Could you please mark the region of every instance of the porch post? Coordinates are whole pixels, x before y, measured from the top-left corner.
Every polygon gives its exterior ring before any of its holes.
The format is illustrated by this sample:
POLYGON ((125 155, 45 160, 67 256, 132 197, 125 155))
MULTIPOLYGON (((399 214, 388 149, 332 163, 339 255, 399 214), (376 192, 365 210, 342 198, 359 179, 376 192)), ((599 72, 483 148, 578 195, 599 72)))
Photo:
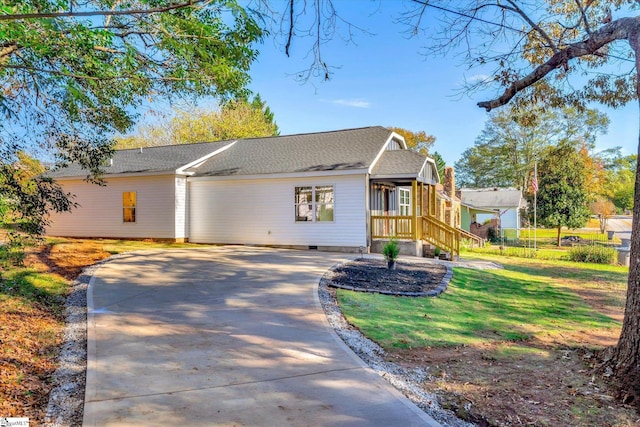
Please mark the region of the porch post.
POLYGON ((423 222, 418 221, 418 200, 419 202, 418 194, 418 183, 415 179, 412 183, 412 220, 413 240, 416 241, 420 240, 422 234, 420 229, 423 222))

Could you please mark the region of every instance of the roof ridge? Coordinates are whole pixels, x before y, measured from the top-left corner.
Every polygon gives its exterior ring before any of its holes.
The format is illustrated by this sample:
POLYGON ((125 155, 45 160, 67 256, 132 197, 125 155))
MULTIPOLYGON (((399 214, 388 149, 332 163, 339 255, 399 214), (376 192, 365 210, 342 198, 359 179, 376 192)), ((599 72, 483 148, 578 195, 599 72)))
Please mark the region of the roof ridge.
POLYGON ((296 133, 284 135, 277 135, 257 137, 238 138, 214 141, 205 141, 189 143, 183 143, 162 145, 146 147, 116 149, 116 151, 120 152, 133 150, 138 151, 141 149, 156 149, 169 147, 190 146, 204 144, 210 144, 237 141, 244 141, 262 139, 266 139, 301 136, 312 135, 329 134, 378 128, 389 132, 393 132, 381 125, 375 125, 373 126, 368 126, 335 130, 296 133))
POLYGON ((372 126, 368 126, 335 130, 320 131, 310 132, 305 132, 282 135, 267 136, 261 137, 238 138, 239 141, 261 139, 266 139, 288 137, 314 135, 329 134, 346 132, 351 131, 355 131, 369 129, 374 129, 378 128, 389 132, 393 132, 381 125, 374 125, 372 126))
POLYGON ((183 143, 163 145, 151 146, 147 146, 132 148, 115 149, 116 152, 133 151, 138 151, 141 149, 146 150, 151 149, 155 149, 171 147, 175 147, 188 146, 210 144, 221 143, 234 141, 234 139, 229 140, 209 141, 194 142, 190 143, 183 143))

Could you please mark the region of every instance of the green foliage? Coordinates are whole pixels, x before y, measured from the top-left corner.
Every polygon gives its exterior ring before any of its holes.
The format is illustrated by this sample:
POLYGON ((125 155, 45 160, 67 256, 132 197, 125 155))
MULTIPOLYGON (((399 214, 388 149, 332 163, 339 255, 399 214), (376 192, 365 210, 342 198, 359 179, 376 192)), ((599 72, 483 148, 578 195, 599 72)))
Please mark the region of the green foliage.
POLYGON ((569 255, 569 260, 576 262, 580 262, 602 264, 615 264, 617 253, 615 249, 611 247, 605 247, 593 245, 584 245, 582 246, 576 246, 571 248, 569 255))
POLYGON ((395 127, 389 127, 388 129, 392 131, 397 133, 403 137, 406 143, 408 148, 426 156, 429 155, 429 150, 436 140, 435 136, 426 134, 426 131, 418 131, 414 132, 403 128, 395 127))
POLYGON ((601 153, 603 160, 605 171, 605 189, 607 190, 602 196, 609 198, 615 205, 618 211, 632 210, 634 203, 634 191, 636 175, 637 159, 637 155, 624 156, 620 153, 619 149, 607 150, 601 153))
POLYGON ((383 255, 386 261, 395 261, 399 255, 400 249, 396 240, 392 238, 389 242, 384 245, 383 250, 383 255))
POLYGON ((48 213, 52 211, 58 212, 70 209, 74 205, 70 200, 71 196, 63 191, 60 186, 46 176, 40 175, 44 169, 38 161, 19 151, 16 155, 17 159, 14 163, 0 163, 0 227, 4 232, 6 239, 5 245, 0 246, 0 263, 7 265, 20 265, 24 257, 23 249, 37 240, 36 236, 43 234, 48 223, 48 213))
POLYGON ((262 31, 253 17, 233 0, 216 0, 205 2, 187 2, 177 7, 165 7, 174 4, 165 0, 66 2, 55 0, 4 1, 2 8, 0 55, 0 151, 0 201, 4 227, 8 221, 27 234, 40 234, 45 230, 48 212, 72 209, 73 204, 56 183, 32 169, 36 165, 20 153, 45 151, 55 167, 77 162, 86 170, 90 180, 99 181, 103 160, 112 154, 112 134, 129 130, 137 118, 136 108, 146 102, 210 96, 226 99, 243 98, 248 95, 249 68, 258 53, 252 46, 262 38, 262 31), (25 14, 34 14, 32 18, 17 18, 25 14), (38 14, 54 14, 44 18, 38 14))
MULTIPOLYGON (((539 191, 537 195, 537 218, 538 224, 546 227, 559 229, 562 227, 579 228, 585 225, 591 215, 588 205, 588 192, 585 181, 588 174, 583 158, 575 148, 569 145, 562 146, 549 148, 542 154, 542 158, 538 166, 539 191)), ((530 209, 533 210, 533 203, 530 199, 530 209)))
POLYGON ((530 186, 531 174, 534 168, 534 163, 542 151, 547 147, 570 143, 575 145, 577 141, 593 146, 597 135, 606 132, 609 120, 606 115, 590 108, 583 111, 569 107, 554 109, 538 105, 531 108, 521 108, 516 105, 507 110, 493 113, 472 147, 467 149, 455 165, 457 180, 461 186, 481 188, 486 187, 513 187, 528 191, 530 186))
POLYGON ((0 267, 5 270, 13 267, 22 265, 25 256, 23 240, 19 236, 15 236, 19 238, 11 238, 2 244, 0 244, 0 267))
POLYGON ((436 151, 432 152, 434 153, 429 154, 430 156, 435 162, 438 172, 440 178, 442 179, 444 176, 444 172, 446 165, 446 163, 442 156, 436 151))
POLYGON ((491 227, 487 229, 487 240, 490 242, 494 243, 498 241, 499 239, 499 237, 497 231, 492 227, 491 227))
POLYGON ((193 111, 176 111, 168 123, 139 126, 137 134, 117 138, 117 148, 121 149, 153 146, 170 145, 259 137, 274 136, 279 133, 273 114, 258 95, 253 101, 237 100, 225 103, 220 110, 216 111, 197 109, 193 111))

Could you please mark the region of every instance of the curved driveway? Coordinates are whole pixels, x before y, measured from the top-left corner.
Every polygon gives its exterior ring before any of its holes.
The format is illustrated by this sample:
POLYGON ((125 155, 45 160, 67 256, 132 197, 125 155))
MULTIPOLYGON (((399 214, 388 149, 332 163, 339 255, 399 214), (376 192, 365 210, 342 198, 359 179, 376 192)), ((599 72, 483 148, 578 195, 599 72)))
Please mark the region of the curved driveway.
POLYGON ((339 339, 328 325, 317 298, 317 283, 324 272, 333 264, 345 258, 343 254, 241 247, 219 247, 198 249, 132 253, 107 262, 93 275, 88 294, 88 362, 84 417, 85 426, 250 426, 387 426, 438 425, 361 362, 339 339))

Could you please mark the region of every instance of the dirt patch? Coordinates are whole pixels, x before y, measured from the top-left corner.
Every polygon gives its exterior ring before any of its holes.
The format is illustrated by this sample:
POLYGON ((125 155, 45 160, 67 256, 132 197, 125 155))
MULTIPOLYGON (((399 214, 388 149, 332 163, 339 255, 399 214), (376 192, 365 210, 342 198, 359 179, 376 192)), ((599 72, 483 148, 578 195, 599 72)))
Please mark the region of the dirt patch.
POLYGON ((347 262, 333 269, 327 276, 330 281, 330 285, 360 291, 394 294, 425 295, 437 289, 441 284, 447 270, 443 265, 434 263, 419 263, 397 262, 395 270, 388 269, 386 261, 366 258, 347 262))
POLYGON ((430 380, 423 383, 424 390, 437 395, 442 406, 455 412, 460 418, 486 426, 512 426, 517 425, 558 426, 636 426, 640 424, 640 418, 635 409, 614 400, 614 391, 598 376, 594 374, 595 355, 591 352, 583 349, 555 349, 550 347, 509 343, 502 343, 480 347, 438 348, 389 351, 388 356, 389 360, 408 368, 422 367, 429 370, 430 380))

